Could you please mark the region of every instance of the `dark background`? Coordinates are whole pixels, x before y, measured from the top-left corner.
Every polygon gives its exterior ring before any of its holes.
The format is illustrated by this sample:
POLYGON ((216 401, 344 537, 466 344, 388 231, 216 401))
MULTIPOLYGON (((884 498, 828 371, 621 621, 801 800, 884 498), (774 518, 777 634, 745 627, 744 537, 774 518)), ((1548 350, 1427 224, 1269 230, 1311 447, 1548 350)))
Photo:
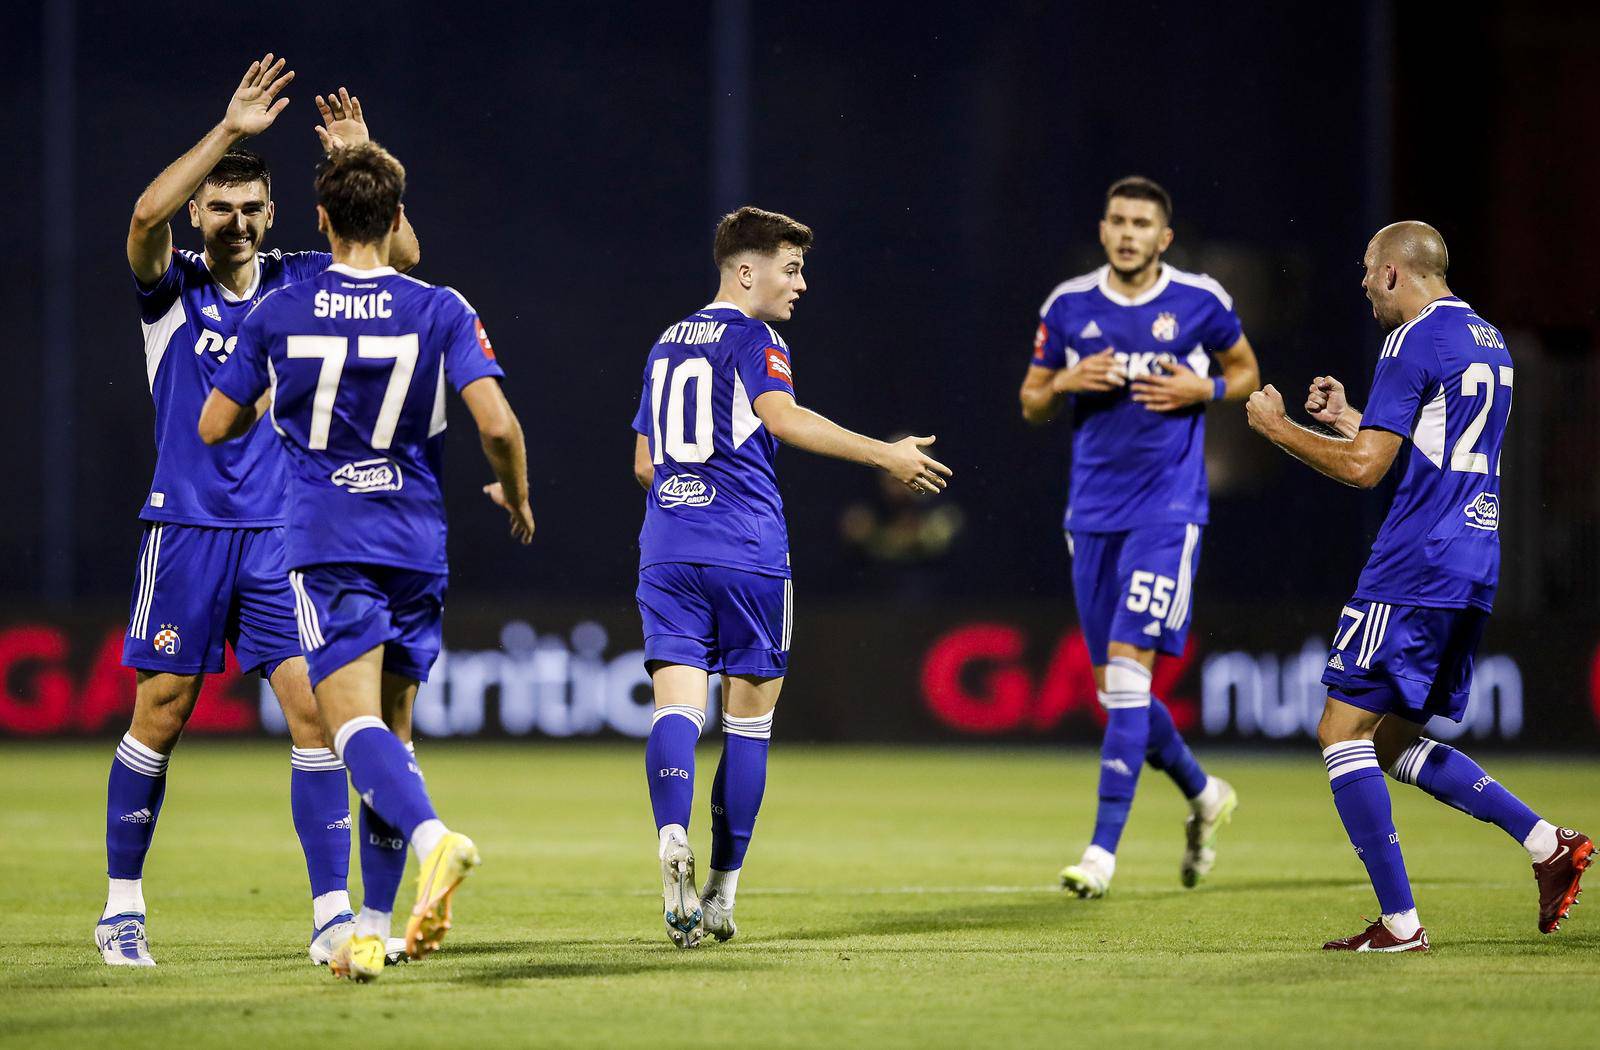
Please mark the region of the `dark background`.
MULTIPOLYGON (((716 285, 708 245, 717 214, 744 201, 791 213, 817 230, 807 294, 787 328, 803 402, 860 431, 936 433, 968 526, 927 585, 957 601, 1069 597, 1060 530, 1069 430, 1026 428, 1015 405, 1040 302, 1057 281, 1100 264, 1094 229, 1107 183, 1132 171, 1159 179, 1176 197, 1174 264, 1214 274, 1233 293, 1268 380, 1295 398, 1312 374, 1333 371, 1361 398, 1380 339, 1358 285, 1362 247, 1374 229, 1401 216, 1434 222, 1452 247, 1452 286, 1509 334, 1520 367, 1507 461, 1504 612, 1592 616, 1597 561, 1595 234, 1597 80, 1589 51, 1600 17, 1578 5, 1356 3, 1299 6, 1063 3, 753 5, 727 2, 497 8, 400 2, 335 10, 324 5, 50 4, 5 13, 1 246, 10 384, 4 416, 8 513, 0 521, 0 597, 10 609, 61 610, 126 602, 153 453, 151 410, 123 245, 130 208, 145 183, 219 119, 244 66, 270 48, 299 72, 278 125, 250 144, 274 163, 278 217, 267 247, 321 248, 312 220, 313 94, 345 83, 362 97, 375 135, 408 164, 408 206, 425 249, 418 276, 462 289, 486 319, 528 437, 538 538, 530 550, 514 547, 476 489, 489 476, 459 405, 449 437, 453 596, 628 601, 642 503, 629 469, 641 361, 660 329, 708 300, 716 285)), ((1214 512, 1198 583, 1201 623, 1208 601, 1325 606, 1346 596, 1386 504, 1319 478, 1251 438, 1235 404, 1210 410, 1214 512)), ((836 540, 840 507, 874 488, 861 469, 785 451, 780 462, 800 591, 829 599, 864 595, 877 585, 836 540)), ((180 215, 176 243, 200 247, 180 215)))

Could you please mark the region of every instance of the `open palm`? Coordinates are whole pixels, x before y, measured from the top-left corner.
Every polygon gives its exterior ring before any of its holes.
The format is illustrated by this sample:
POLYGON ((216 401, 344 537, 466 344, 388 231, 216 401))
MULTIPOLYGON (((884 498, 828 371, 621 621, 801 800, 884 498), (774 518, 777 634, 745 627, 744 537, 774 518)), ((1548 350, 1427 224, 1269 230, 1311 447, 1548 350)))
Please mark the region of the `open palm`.
POLYGON ((342 87, 336 92, 329 92, 326 97, 319 95, 314 98, 323 122, 322 126, 314 128, 325 151, 361 145, 371 141, 359 98, 351 95, 346 88, 342 87))
POLYGON ((260 60, 252 63, 230 101, 223 123, 227 129, 239 135, 250 136, 259 134, 271 126, 290 100, 278 95, 296 76, 292 70, 285 70, 286 61, 269 53, 260 60))

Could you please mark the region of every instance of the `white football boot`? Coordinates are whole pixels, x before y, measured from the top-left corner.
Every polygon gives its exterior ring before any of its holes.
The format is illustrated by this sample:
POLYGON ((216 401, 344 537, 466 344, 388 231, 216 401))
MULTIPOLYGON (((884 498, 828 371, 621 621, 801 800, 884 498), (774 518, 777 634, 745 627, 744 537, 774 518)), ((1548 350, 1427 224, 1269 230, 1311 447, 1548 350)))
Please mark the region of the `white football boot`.
POLYGON ((156 965, 150 954, 145 929, 145 915, 137 913, 126 912, 100 920, 95 927, 95 942, 106 964, 120 966, 152 967, 156 965))
POLYGON ((1200 805, 1186 819, 1185 829, 1186 843, 1181 865, 1181 881, 1186 888, 1194 888, 1211 870, 1216 858, 1215 843, 1218 831, 1222 825, 1229 823, 1238 805, 1238 797, 1234 787, 1219 778, 1211 777, 1199 800, 1200 805))
POLYGON ((702 908, 696 887, 694 857, 688 843, 685 829, 678 825, 669 825, 661 830, 659 854, 663 885, 664 921, 671 939, 679 948, 697 948, 702 936, 702 908))
POLYGON ((354 915, 350 912, 346 911, 338 914, 320 929, 315 931, 308 947, 308 955, 312 963, 321 966, 329 965, 335 951, 340 944, 354 935, 354 915))
POLYGON ((734 904, 712 889, 700 899, 703 913, 702 931, 711 935, 719 942, 724 942, 733 938, 738 932, 733 917, 734 904))
POLYGON ((1108 893, 1115 866, 1115 856, 1098 847, 1091 844, 1085 851, 1079 864, 1066 866, 1060 873, 1061 886, 1081 899, 1099 899, 1108 893))

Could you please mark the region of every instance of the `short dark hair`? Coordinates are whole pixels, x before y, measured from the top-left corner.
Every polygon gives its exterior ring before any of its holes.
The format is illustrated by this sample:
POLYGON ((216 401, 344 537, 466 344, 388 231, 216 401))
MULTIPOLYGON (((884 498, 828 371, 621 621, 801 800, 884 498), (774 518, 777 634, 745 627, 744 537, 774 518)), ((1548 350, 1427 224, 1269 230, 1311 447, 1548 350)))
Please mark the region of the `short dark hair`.
POLYGON ((1170 225, 1174 214, 1171 196, 1165 189, 1153 180, 1143 176, 1134 175, 1121 178, 1112 184, 1106 194, 1106 203, 1108 207, 1113 198, 1121 198, 1152 201, 1158 204, 1162 208, 1166 223, 1170 225))
POLYGON ((315 183, 317 200, 327 213, 333 233, 342 240, 353 243, 377 243, 388 233, 400 207, 405 187, 405 169, 398 160, 376 143, 369 142, 336 150, 321 161, 315 183))
POLYGON ((766 256, 774 254, 785 244, 790 244, 804 252, 810 249, 813 243, 813 233, 809 227, 785 215, 751 206, 744 206, 724 216, 719 222, 714 239, 714 261, 719 269, 732 258, 749 250, 766 256))
POLYGON ((233 187, 259 181, 265 184, 269 198, 271 189, 270 170, 265 160, 257 154, 247 149, 235 147, 228 150, 202 180, 202 186, 233 187))

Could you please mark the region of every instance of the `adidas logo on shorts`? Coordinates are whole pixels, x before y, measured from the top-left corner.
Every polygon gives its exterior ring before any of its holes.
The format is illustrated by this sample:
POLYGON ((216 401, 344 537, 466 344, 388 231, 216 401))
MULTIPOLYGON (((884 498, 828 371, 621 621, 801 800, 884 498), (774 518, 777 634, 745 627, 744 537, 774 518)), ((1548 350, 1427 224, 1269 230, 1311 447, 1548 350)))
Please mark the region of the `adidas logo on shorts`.
POLYGON ((1327 666, 1339 671, 1344 671, 1345 667, 1340 654, 1336 652, 1332 656, 1328 661, 1327 666))

